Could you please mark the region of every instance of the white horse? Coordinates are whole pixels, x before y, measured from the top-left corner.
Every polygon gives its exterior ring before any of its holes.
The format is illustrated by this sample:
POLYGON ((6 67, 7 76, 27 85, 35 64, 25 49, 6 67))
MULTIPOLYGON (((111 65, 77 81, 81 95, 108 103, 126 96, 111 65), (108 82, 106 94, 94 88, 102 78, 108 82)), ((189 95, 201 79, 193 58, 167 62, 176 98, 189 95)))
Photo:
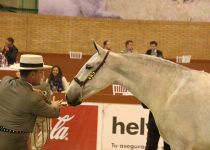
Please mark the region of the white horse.
POLYGON ((96 49, 99 52, 92 56, 82 68, 71 83, 67 93, 67 100, 70 105, 78 105, 86 98, 102 90, 114 82, 120 83, 133 93, 133 95, 146 104, 153 114, 161 135, 166 142, 170 144, 172 150, 210 150, 210 74, 190 69, 185 67, 163 59, 141 54, 138 55, 134 54, 119 54, 107 51, 99 46, 98 44, 94 43, 96 49))

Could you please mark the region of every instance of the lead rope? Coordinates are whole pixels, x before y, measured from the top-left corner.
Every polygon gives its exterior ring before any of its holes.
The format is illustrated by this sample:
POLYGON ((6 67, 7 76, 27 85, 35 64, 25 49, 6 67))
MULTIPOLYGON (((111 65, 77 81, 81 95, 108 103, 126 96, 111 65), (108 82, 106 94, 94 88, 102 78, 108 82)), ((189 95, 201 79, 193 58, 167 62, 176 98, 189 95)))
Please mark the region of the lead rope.
MULTIPOLYGON (((41 132, 42 142, 40 148, 38 145, 37 147, 37 142, 36 135, 39 135, 35 133, 37 133, 38 126, 39 127, 37 123, 34 128, 34 132, 32 133, 33 135, 31 136, 34 136, 34 142, 33 140, 34 144, 34 145, 36 149, 37 150, 42 150, 44 147, 44 145, 49 138, 50 140, 51 125, 51 119, 49 118, 44 118, 42 122, 41 123, 41 132), (46 122, 46 128, 45 130, 44 125, 46 122), (46 141, 45 138, 45 133, 47 133, 46 136, 46 141)), ((43 93, 45 91, 41 91, 41 92, 41 94, 45 97, 47 96, 43 93)), ((39 92, 40 92, 40 91, 35 91, 37 90, 33 89, 34 91, 39 92)))
POLYGON ((45 142, 49 139, 50 139, 50 135, 51 127, 50 128, 51 120, 48 118, 44 118, 44 119, 41 124, 43 125, 41 125, 42 129, 41 132, 42 136, 41 134, 42 140, 42 142, 40 147, 38 146, 37 145, 37 140, 36 136, 37 130, 38 126, 37 128, 38 124, 35 128, 34 131, 34 136, 33 134, 34 138, 34 145, 37 150, 42 150, 44 147, 45 142), (44 125, 46 122, 46 132, 45 130, 44 125), (46 141, 45 138, 45 133, 47 133, 46 136, 46 141))

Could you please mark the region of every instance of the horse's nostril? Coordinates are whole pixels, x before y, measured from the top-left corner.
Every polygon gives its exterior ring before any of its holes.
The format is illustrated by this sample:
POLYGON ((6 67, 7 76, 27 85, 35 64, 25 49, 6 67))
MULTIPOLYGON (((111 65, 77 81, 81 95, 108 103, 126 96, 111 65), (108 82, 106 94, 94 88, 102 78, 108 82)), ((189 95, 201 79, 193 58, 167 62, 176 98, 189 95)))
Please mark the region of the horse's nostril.
POLYGON ((78 99, 80 98, 76 98, 72 99, 68 96, 66 94, 66 99, 68 103, 68 105, 72 106, 76 106, 81 104, 82 102, 78 99))
POLYGON ((68 103, 68 105, 72 106, 76 106, 81 104, 82 102, 80 100, 80 93, 74 92, 72 91, 66 94, 66 99, 68 103))
POLYGON ((76 106, 81 104, 82 102, 78 100, 74 101, 70 102, 72 101, 68 101, 68 104, 71 106, 76 106))

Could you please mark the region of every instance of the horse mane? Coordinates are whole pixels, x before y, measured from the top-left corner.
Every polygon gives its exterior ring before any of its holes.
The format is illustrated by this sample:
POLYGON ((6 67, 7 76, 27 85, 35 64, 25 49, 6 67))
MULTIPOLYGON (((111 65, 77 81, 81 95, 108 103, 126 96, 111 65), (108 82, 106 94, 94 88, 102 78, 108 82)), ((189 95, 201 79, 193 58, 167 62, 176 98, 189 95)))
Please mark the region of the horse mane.
POLYGON ((189 70, 189 68, 179 64, 173 62, 169 60, 158 57, 154 57, 149 55, 143 54, 123 54, 123 56, 127 57, 129 59, 131 58, 133 60, 135 59, 136 61, 141 60, 146 60, 146 62, 151 62, 151 63, 159 65, 162 64, 165 66, 170 67, 175 67, 177 69, 185 70, 189 70))

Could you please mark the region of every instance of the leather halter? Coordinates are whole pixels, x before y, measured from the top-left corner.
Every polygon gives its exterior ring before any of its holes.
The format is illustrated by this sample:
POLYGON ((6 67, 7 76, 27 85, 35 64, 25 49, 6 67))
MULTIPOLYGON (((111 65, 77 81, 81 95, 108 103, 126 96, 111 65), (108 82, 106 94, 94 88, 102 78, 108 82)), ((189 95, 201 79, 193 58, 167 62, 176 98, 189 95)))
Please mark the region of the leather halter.
POLYGON ((100 64, 95 70, 90 73, 84 81, 79 80, 76 76, 74 79, 74 81, 80 85, 80 87, 82 87, 83 88, 87 82, 93 79, 96 74, 101 68, 104 64, 110 52, 111 51, 107 51, 105 56, 103 60, 100 64))

